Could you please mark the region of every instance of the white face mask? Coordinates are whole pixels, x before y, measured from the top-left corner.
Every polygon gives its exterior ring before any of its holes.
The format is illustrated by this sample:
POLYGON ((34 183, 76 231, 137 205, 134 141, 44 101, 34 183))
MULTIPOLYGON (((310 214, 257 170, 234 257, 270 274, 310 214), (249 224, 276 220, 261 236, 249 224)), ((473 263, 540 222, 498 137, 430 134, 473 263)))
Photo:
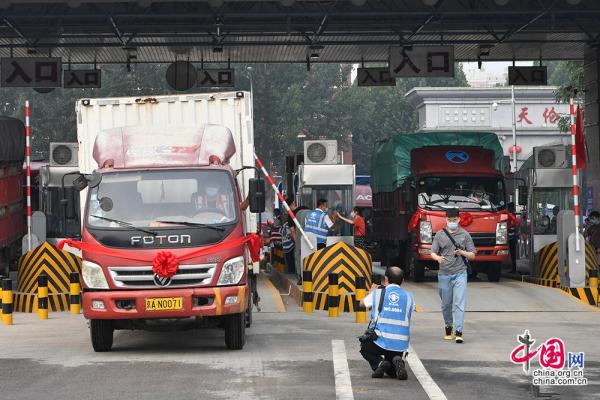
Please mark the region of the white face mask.
POLYGON ((355 212, 351 212, 350 215, 353 219, 356 215, 355 212))
POLYGON ((452 231, 454 231, 458 229, 459 222, 448 222, 448 228, 452 231))
POLYGON ((209 197, 213 197, 217 195, 218 193, 218 188, 212 187, 208 187, 210 188, 206 188, 206 192, 209 197))

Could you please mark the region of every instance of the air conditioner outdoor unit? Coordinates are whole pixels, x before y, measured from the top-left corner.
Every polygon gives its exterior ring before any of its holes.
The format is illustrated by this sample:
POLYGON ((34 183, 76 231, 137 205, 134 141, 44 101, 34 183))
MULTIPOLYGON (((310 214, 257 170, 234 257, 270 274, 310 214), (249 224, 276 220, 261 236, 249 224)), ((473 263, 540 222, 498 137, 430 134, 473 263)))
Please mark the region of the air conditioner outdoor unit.
POLYGON ((535 169, 544 169, 548 168, 561 169, 568 168, 569 164, 567 158, 566 150, 565 146, 561 145, 555 146, 540 146, 534 148, 535 169))
POLYGON ((54 142, 50 144, 50 161, 49 165, 52 167, 74 167, 78 166, 78 143, 68 143, 54 142))
POLYGON ((310 140, 304 142, 304 164, 338 164, 338 148, 336 140, 310 140))

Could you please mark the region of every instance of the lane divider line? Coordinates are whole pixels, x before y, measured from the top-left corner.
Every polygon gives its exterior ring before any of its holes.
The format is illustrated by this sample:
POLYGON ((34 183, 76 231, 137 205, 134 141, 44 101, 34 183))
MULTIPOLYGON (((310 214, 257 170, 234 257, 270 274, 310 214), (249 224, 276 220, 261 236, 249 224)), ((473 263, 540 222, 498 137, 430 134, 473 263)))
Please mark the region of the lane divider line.
POLYGON ((332 350, 334 373, 335 382, 336 400, 354 400, 350 374, 344 340, 332 340, 332 350))
POLYGON ((411 346, 409 346, 407 360, 412 371, 423 388, 430 400, 447 400, 447 398, 440 388, 431 377, 425 368, 417 354, 411 346))

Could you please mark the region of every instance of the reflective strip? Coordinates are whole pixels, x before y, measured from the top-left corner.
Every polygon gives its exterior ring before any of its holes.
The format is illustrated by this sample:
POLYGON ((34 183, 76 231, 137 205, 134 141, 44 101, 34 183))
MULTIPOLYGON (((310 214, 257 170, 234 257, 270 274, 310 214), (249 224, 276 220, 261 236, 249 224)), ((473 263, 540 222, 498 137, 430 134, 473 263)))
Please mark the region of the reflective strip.
POLYGON ((379 337, 395 340, 409 341, 409 336, 407 335, 402 335, 385 332, 380 331, 379 329, 375 329, 375 331, 379 337))
POLYGON ((378 321, 378 325, 381 324, 409 327, 410 323, 408 320, 398 320, 387 318, 379 318, 378 321))

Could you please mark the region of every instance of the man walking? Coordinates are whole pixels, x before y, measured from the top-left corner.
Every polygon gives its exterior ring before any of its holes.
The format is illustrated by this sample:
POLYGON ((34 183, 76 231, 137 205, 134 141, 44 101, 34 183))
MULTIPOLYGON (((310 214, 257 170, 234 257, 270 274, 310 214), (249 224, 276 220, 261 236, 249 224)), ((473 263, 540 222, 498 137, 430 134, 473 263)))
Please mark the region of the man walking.
POLYGON ((400 380, 407 380, 407 373, 403 355, 409 349, 410 323, 414 307, 413 295, 400 287, 403 281, 403 271, 398 267, 388 267, 385 273, 384 285, 381 289, 374 285, 374 289, 361 301, 361 305, 371 310, 371 320, 369 326, 377 336, 375 340, 365 340, 364 335, 361 339, 361 347, 360 352, 364 359, 368 361, 373 371, 372 378, 382 378, 385 373, 400 380))
POLYGON ((464 314, 466 306, 467 292, 468 263, 475 258, 476 249, 470 234, 459 226, 459 209, 449 209, 446 211, 447 227, 437 232, 433 240, 431 257, 439 263, 438 284, 442 311, 445 324, 444 340, 454 340, 458 343, 463 343, 463 328, 464 314))

